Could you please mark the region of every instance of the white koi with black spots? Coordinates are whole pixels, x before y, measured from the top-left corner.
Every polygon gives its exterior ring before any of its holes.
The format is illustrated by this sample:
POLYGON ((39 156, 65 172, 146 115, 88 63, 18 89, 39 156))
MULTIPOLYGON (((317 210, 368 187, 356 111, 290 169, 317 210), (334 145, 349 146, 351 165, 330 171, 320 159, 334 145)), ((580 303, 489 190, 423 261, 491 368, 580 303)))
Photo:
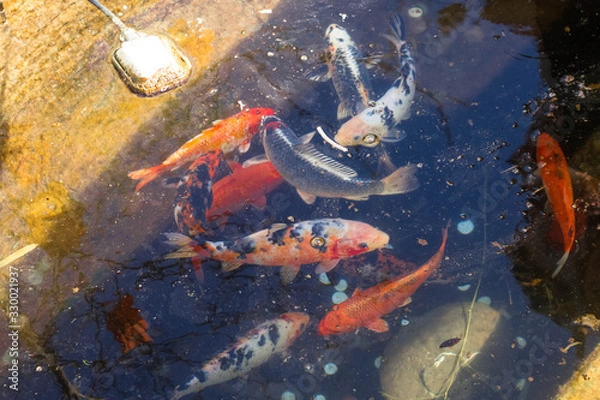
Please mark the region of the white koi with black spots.
POLYGON ((354 116, 368 106, 372 92, 372 88, 367 69, 367 65, 364 57, 358 47, 344 28, 336 24, 331 24, 326 30, 325 37, 329 44, 328 49, 328 78, 331 78, 332 82, 340 100, 337 112, 337 118, 340 120, 345 118, 354 116))
POLYGON ((396 14, 391 19, 391 27, 394 35, 384 35, 395 45, 398 55, 400 67, 400 75, 394 82, 389 90, 378 100, 342 125, 334 138, 336 142, 344 146, 359 146, 374 147, 382 141, 393 142, 401 140, 401 134, 394 128, 401 121, 408 118, 410 109, 414 98, 416 86, 416 70, 415 63, 410 53, 405 37, 404 23, 400 15, 396 14))
POLYGON ((282 353, 297 339, 307 326, 310 318, 307 314, 299 312, 290 312, 273 319, 267 320, 250 331, 241 339, 230 347, 216 356, 197 371, 194 371, 194 375, 184 384, 176 388, 170 400, 178 400, 190 394, 196 393, 207 387, 228 381, 246 375, 253 369, 265 363, 275 354, 282 353))

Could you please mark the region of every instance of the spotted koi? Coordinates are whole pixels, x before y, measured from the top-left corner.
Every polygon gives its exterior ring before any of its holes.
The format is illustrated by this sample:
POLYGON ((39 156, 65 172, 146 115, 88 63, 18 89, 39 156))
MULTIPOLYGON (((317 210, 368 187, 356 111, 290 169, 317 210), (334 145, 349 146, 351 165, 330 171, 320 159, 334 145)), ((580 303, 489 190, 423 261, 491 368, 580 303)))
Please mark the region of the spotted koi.
POLYGON ((217 169, 221 161, 220 152, 216 151, 207 153, 196 160, 179 182, 177 188, 177 193, 174 202, 175 203, 174 212, 175 220, 179 230, 185 234, 192 236, 209 233, 210 228, 208 226, 207 213, 213 204, 213 179, 217 169))
POLYGON ((414 98, 416 86, 416 70, 415 63, 410 53, 405 37, 405 29, 402 17, 397 13, 391 19, 391 27, 394 35, 385 35, 395 46, 398 54, 400 67, 400 75, 393 83, 389 90, 378 100, 342 125, 334 138, 336 142, 344 146, 359 146, 374 147, 382 141, 395 142, 402 138, 400 133, 393 128, 402 121, 408 118, 411 104, 414 98))
POLYGON ((224 271, 231 271, 246 263, 265 266, 282 266, 282 283, 289 284, 298 273, 301 265, 317 263, 316 273, 321 273, 329 271, 336 266, 340 259, 349 257, 382 248, 388 244, 389 235, 363 222, 340 219, 324 219, 304 221, 288 225, 280 223, 236 240, 222 241, 196 241, 186 236, 175 233, 165 233, 169 244, 180 246, 179 250, 167 255, 167 258, 203 257, 220 261, 224 271))
POLYGON ((291 312, 283 314, 276 318, 265 321, 247 333, 244 337, 227 349, 214 357, 201 368, 193 372, 193 376, 184 384, 176 388, 170 400, 177 400, 191 394, 196 393, 207 387, 228 381, 246 375, 253 369, 265 363, 275 354, 281 353, 291 346, 305 329, 309 322, 310 318, 307 314, 299 312, 291 312))
POLYGON ((333 84, 340 101, 337 112, 337 117, 339 120, 353 116, 367 107, 371 98, 372 89, 365 58, 362 54, 358 47, 344 28, 336 24, 331 24, 326 30, 325 37, 329 44, 328 49, 328 77, 331 78, 333 84))

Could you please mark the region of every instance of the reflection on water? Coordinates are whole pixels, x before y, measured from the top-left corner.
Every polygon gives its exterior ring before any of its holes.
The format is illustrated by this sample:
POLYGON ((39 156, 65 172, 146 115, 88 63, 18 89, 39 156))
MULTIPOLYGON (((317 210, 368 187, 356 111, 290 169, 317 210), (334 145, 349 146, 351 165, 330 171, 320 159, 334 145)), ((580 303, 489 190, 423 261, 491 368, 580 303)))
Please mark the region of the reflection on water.
MULTIPOLYGON (((233 3, 224 20, 211 16, 224 11, 209 5, 145 2, 136 5, 138 11, 114 7, 137 27, 168 32, 191 57, 195 67, 191 83, 164 98, 140 99, 132 96, 114 74, 108 61, 114 35, 96 15, 84 20, 64 9, 60 17, 69 23, 60 37, 42 37, 54 45, 46 56, 40 49, 25 57, 24 42, 35 30, 54 24, 45 17, 32 27, 36 8, 8 4, 1 35, 15 45, 14 57, 3 57, 0 86, 1 189, 2 255, 34 241, 42 247, 19 261, 20 309, 19 395, 4 386, 1 390, 13 398, 59 398, 70 391, 94 398, 164 398, 208 360, 261 322, 288 311, 308 312, 312 323, 282 358, 272 358, 246 378, 203 389, 203 398, 278 399, 288 390, 301 400, 320 394, 329 399, 384 399, 375 362, 394 337, 401 338, 418 318, 444 305, 488 297, 506 325, 456 377, 456 388, 471 387, 476 398, 550 398, 597 342, 592 325, 599 312, 595 281, 598 206, 597 121, 598 60, 590 41, 598 39, 595 9, 576 2, 514 2, 499 8, 499 2, 358 2, 351 5, 317 2, 254 5, 252 9, 233 3), (160 233, 178 231, 173 216, 174 187, 157 181, 136 194, 126 172, 157 163, 213 121, 236 113, 241 105, 271 107, 299 135, 323 126, 329 133, 338 129, 336 94, 330 82, 311 82, 305 75, 323 62, 325 28, 332 22, 344 26, 366 53, 383 53, 380 65, 370 70, 375 93, 381 97, 397 75, 395 54, 384 34, 390 14, 400 11, 404 16, 413 57, 417 63, 418 89, 410 118, 399 125, 408 135, 402 142, 385 145, 394 165, 419 164, 420 190, 401 196, 372 197, 367 201, 320 199, 313 205, 304 204, 289 184, 280 185, 268 195, 265 208, 247 207, 227 219, 226 236, 249 234, 273 223, 337 217, 366 222, 389 234, 393 249, 354 264, 339 266, 328 275, 333 285, 323 285, 310 265, 290 285, 281 286, 278 268, 245 265, 231 273, 222 273, 218 261, 203 262, 204 282, 199 283, 192 260, 165 260, 171 250, 160 233), (317 323, 331 307, 336 283, 347 282, 346 296, 381 279, 372 268, 381 257, 386 274, 405 272, 426 261, 439 245, 439 232, 449 218, 453 221, 442 269, 413 295, 412 303, 385 316, 391 332, 377 333, 366 330, 325 339, 316 334, 317 323), (579 219, 576 248, 558 278, 549 279, 562 250, 554 238, 549 208, 535 173, 535 130, 543 130, 557 137, 573 171, 579 219), (51 79, 42 73, 52 66, 51 57, 64 61, 51 79), (15 79, 25 73, 32 78, 31 87, 15 87, 15 79), (465 219, 473 222, 473 231, 458 232, 456 224, 465 219), (41 94, 38 73, 47 79, 48 100, 41 94), (75 37, 83 38, 86 47, 75 48, 75 37), (232 15, 241 15, 236 25, 228 25, 232 15), (65 58, 69 51, 81 57, 65 58)), ((430 326, 421 336, 469 341, 443 325, 430 326)), ((355 160, 377 171, 377 150, 351 150, 355 160)), ((446 368, 438 354, 423 354, 417 344, 409 349, 414 357, 428 358, 446 368)), ((235 156, 240 162, 264 152, 256 138, 247 154, 235 156)), ((408 369, 420 363, 410 358, 400 368, 408 369)), ((8 284, 0 289, 1 299, 9 299, 8 284)), ((11 331, 2 325, 3 338, 11 331)), ((8 351, 2 362, 12 362, 8 351)), ((451 391, 448 398, 463 398, 451 391)))

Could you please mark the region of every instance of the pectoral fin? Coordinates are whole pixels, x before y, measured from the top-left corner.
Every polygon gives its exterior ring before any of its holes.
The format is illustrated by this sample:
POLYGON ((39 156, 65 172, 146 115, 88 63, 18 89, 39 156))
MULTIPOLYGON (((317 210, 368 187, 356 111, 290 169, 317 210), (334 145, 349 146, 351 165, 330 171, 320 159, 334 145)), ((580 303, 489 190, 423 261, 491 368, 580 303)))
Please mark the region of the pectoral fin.
POLYGON ((319 67, 309 71, 309 72, 305 73, 306 78, 313 81, 318 82, 325 82, 331 78, 331 74, 330 74, 328 66, 322 63, 319 67))
POLYGON ((242 165, 243 168, 246 168, 252 165, 254 165, 262 163, 269 161, 266 155, 267 154, 262 154, 253 157, 245 161, 242 165))
POLYGON ((315 135, 316 133, 316 131, 312 131, 312 132, 307 133, 299 137, 299 143, 304 144, 309 143, 315 135))
POLYGON ((380 318, 377 319, 369 322, 364 326, 368 329, 378 333, 383 333, 388 331, 389 329, 388 323, 384 320, 380 318))
POLYGON ((248 141, 239 146, 239 149, 240 153, 245 153, 249 150, 251 143, 252 142, 248 141))
POLYGON ((261 210, 262 210, 266 207, 267 201, 265 196, 261 196, 253 200, 252 205, 261 210))
POLYGON ((402 307, 406 306, 412 302, 412 297, 408 297, 399 307, 402 307))
POLYGON ((299 195, 306 204, 312 204, 315 202, 316 198, 316 196, 299 190, 297 190, 297 191, 299 195))
POLYGON ((344 106, 341 102, 338 106, 337 111, 337 118, 338 120, 342 120, 353 116, 353 110, 344 106))
POLYGON ((232 261, 234 262, 224 261, 220 264, 222 265, 222 269, 225 273, 226 272, 232 271, 238 268, 245 263, 241 262, 232 261))
POLYGON ((273 223, 269 228, 269 234, 285 229, 289 226, 288 225, 284 223, 273 223))
POLYGON ((297 275, 300 269, 300 266, 296 265, 297 266, 283 266, 282 268, 281 275, 282 285, 286 285, 293 281, 294 279, 297 275))
POLYGON ((397 129, 390 129, 386 134, 381 136, 381 141, 383 142, 392 143, 396 143, 405 139, 407 135, 405 131, 401 131, 397 129))
POLYGON ((368 200, 369 196, 370 195, 364 195, 362 196, 345 196, 344 198, 349 200, 360 201, 364 201, 368 200))
POLYGON ((332 259, 334 260, 329 260, 320 262, 317 266, 315 272, 318 274, 328 272, 334 268, 338 263, 341 259, 332 259))

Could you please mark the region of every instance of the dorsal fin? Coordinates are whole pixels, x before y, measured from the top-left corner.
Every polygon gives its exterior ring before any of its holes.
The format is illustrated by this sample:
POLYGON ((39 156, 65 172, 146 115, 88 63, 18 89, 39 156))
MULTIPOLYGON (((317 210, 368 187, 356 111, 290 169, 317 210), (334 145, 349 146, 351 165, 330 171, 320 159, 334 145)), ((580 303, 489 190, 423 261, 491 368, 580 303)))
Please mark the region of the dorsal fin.
POLYGON ((294 149, 308 162, 343 178, 348 179, 354 178, 358 175, 355 170, 341 163, 316 149, 312 143, 307 143, 294 146, 294 149))
POLYGON ((288 226, 287 224, 283 223, 275 223, 271 225, 269 229, 269 233, 271 233, 279 231, 287 228, 288 226))

